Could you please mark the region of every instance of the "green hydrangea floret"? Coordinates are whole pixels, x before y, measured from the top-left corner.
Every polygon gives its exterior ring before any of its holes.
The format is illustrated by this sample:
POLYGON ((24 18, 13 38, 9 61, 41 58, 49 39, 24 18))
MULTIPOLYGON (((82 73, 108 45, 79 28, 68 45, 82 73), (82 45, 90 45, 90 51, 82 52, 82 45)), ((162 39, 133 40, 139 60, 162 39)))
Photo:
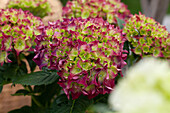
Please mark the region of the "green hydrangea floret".
POLYGON ((28 10, 29 11, 35 16, 41 17, 42 18, 50 13, 51 11, 50 5, 47 0, 10 0, 7 7, 10 8, 20 9, 20 8, 24 11, 28 10))

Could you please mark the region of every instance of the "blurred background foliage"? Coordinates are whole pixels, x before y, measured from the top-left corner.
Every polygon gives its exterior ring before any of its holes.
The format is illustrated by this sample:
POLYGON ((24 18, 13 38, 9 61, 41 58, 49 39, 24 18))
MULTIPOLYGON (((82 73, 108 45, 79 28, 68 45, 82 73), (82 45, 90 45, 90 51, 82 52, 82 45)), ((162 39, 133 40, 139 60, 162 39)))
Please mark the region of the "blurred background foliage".
MULTIPOLYGON (((132 14, 138 14, 138 12, 143 12, 141 11, 140 0, 120 0, 123 2, 127 5, 128 5, 128 9, 130 10, 132 14)), ((61 0, 61 1, 63 5, 64 7, 65 5, 68 0, 61 0)), ((170 13, 170 4, 167 12, 169 15, 170 13)))
POLYGON ((68 0, 59 0, 62 2, 63 6, 65 6, 68 0))
MULTIPOLYGON (((123 2, 127 5, 128 5, 128 9, 130 10, 132 14, 138 14, 139 10, 141 13, 142 11, 141 12, 140 0, 120 0, 123 2)), ((169 15, 170 13, 170 4, 167 12, 169 15)))

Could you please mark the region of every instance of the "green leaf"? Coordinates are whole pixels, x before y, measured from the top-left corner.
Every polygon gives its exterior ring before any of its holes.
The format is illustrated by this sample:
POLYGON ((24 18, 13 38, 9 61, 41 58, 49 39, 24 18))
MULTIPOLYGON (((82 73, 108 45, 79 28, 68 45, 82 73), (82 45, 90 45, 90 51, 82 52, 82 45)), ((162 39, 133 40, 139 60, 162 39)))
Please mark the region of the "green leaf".
POLYGON ((2 75, 4 79, 7 80, 14 81, 14 80, 19 78, 20 77, 25 74, 27 74, 27 70, 25 62, 21 62, 21 63, 20 67, 16 62, 11 62, 13 63, 4 63, 4 64, 1 68, 1 73, 0 71, 1 77, 2 75))
POLYGON ((25 106, 19 109, 13 110, 7 113, 37 113, 37 111, 34 111, 31 107, 27 106, 25 106))
POLYGON ((126 22, 125 21, 120 19, 117 17, 116 17, 118 25, 120 28, 121 29, 125 28, 124 27, 124 25, 122 25, 126 22))
POLYGON ((58 76, 56 72, 48 72, 41 71, 37 72, 34 72, 30 74, 26 74, 12 82, 15 84, 30 85, 47 85, 52 83, 57 80, 59 76, 58 76))
POLYGON ((60 0, 63 6, 65 6, 68 0, 60 0))
POLYGON ((123 71, 123 75, 125 75, 126 69, 127 69, 133 65, 140 59, 141 59, 141 56, 134 53, 131 49, 133 48, 132 44, 128 41, 125 41, 124 46, 124 48, 123 49, 128 51, 128 53, 123 53, 126 54, 127 54, 127 59, 124 61, 128 64, 121 70, 123 71))
POLYGON ((107 104, 108 102, 108 98, 109 94, 101 94, 97 95, 97 96, 93 98, 94 102, 94 104, 101 103, 103 103, 107 104))
POLYGON ((3 86, 0 86, 0 94, 2 92, 3 86))
POLYGON ((32 73, 34 71, 36 67, 36 63, 32 60, 34 58, 35 54, 34 52, 29 52, 31 53, 27 56, 24 57, 27 59, 27 60, 29 64, 31 71, 32 73))
POLYGON ((88 110, 89 113, 116 113, 112 111, 107 104, 99 103, 98 104, 91 106, 88 110))
POLYGON ((0 94, 2 90, 4 84, 8 83, 9 82, 5 80, 3 76, 3 68, 4 67, 0 66, 0 94))
POLYGON ((34 88, 33 92, 36 93, 44 92, 45 87, 46 89, 45 85, 39 85, 41 86, 36 85, 35 87, 34 85, 34 88))
POLYGON ((28 91, 24 89, 22 89, 18 90, 15 94, 12 94, 12 96, 18 96, 25 95, 23 96, 28 95, 32 95, 34 93, 31 93, 28 91))
MULTIPOLYGON (((40 95, 39 96, 35 96, 35 97, 37 100, 38 101, 44 106, 46 106, 46 107, 51 105, 52 100, 53 100, 55 95, 59 95, 61 91, 61 87, 59 86, 57 82, 58 82, 58 78, 54 83, 47 85, 35 86, 33 92, 36 93, 40 93, 40 95)), ((35 108, 36 110, 36 105, 35 108)))
MULTIPOLYGON (((1 69, 0 72, 0 87, 2 85, 3 81, 3 77, 1 73, 1 69)), ((0 66, 0 68, 1 68, 1 67, 0 66)))
POLYGON ((74 100, 70 99, 69 101, 66 96, 67 95, 61 95, 55 99, 53 104, 51 108, 48 112, 49 113, 85 113, 85 112, 89 106, 93 103, 93 101, 88 99, 86 96, 80 96, 78 99, 74 100))

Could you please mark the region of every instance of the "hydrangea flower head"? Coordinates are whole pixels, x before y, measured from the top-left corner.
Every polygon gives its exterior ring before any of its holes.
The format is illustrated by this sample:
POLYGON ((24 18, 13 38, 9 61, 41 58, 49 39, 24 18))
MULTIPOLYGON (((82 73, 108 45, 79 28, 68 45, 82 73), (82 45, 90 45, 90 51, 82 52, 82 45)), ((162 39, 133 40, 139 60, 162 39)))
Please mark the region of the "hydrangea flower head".
POLYGON ((63 9, 63 14, 61 14, 65 17, 70 17, 68 18, 75 17, 81 17, 85 19, 89 17, 101 17, 106 20, 110 23, 112 23, 117 24, 117 20, 116 17, 121 18, 119 19, 127 20, 130 16, 130 12, 127 8, 127 6, 123 3, 119 1, 121 0, 74 0, 72 1, 68 1, 66 5, 63 9))
POLYGON ((42 34, 38 36, 36 40, 37 46, 35 50, 36 55, 34 60, 40 67, 46 66, 51 69, 59 70, 58 74, 61 78, 59 82, 60 86, 64 89, 64 91, 69 98, 70 91, 74 100, 75 99, 78 98, 81 94, 86 95, 90 98, 92 98, 99 94, 111 93, 110 92, 114 86, 114 78, 121 72, 121 68, 126 64, 124 61, 126 57, 123 53, 123 48, 124 38, 121 30, 106 22, 101 18, 90 18, 86 19, 76 18, 70 19, 63 19, 63 21, 58 21, 54 23, 50 23, 49 26, 43 27, 39 29, 42 29, 42 34))
POLYGON ((126 77, 125 76, 123 80, 121 80, 115 89, 111 94, 109 100, 111 107, 120 113, 166 113, 170 112, 170 107, 169 109, 170 103, 170 89, 169 91, 170 83, 169 84, 170 76, 170 66, 167 61, 164 61, 152 58, 147 58, 142 60, 128 71, 126 77))
POLYGON ((37 16, 42 18, 50 13, 51 10, 50 5, 47 0, 10 0, 7 7, 10 8, 20 9, 20 8, 25 11, 27 10, 31 12, 34 16, 37 16))
POLYGON ((141 14, 138 15, 136 14, 128 20, 123 30, 123 32, 127 34, 127 38, 128 40, 131 44, 133 48, 132 48, 135 54, 143 56, 148 55, 154 56, 155 57, 159 57, 170 58, 170 35, 169 35, 167 30, 166 30, 165 26, 161 25, 153 19, 145 16, 141 14))
POLYGON ((37 31, 36 33, 35 27, 36 27, 42 24, 41 20, 39 18, 35 17, 30 13, 25 11, 25 12, 20 9, 21 10, 13 9, 3 9, 1 10, 0 11, 0 57, 0 63, 3 64, 5 60, 5 62, 9 62, 9 60, 7 57, 9 53, 9 51, 15 51, 18 56, 20 52, 25 51, 31 50, 33 45, 35 44, 34 42, 35 36, 33 36, 39 32, 37 31))

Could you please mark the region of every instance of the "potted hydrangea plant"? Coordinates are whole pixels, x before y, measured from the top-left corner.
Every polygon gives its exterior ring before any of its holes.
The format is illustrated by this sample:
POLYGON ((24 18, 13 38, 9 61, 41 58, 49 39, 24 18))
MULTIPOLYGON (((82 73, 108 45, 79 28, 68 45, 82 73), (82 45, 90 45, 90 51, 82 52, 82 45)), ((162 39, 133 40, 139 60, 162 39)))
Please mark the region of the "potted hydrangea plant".
MULTIPOLYGON (((0 54, 0 84, 1 88, 5 83, 22 84, 25 88, 12 95, 30 95, 32 98, 32 106, 25 106, 22 108, 17 110, 11 111, 11 113, 27 111, 31 113, 39 112, 46 113, 94 113, 89 107, 98 103, 107 103, 108 94, 112 91, 114 92, 115 85, 117 84, 119 79, 125 76, 124 71, 125 65, 131 66, 144 57, 149 56, 159 57, 169 59, 170 55, 170 36, 166 28, 151 18, 146 17, 142 14, 131 15, 126 6, 118 0, 72 0, 74 1, 69 1, 63 9, 63 19, 55 22, 51 22, 46 26, 42 24, 40 19, 32 15, 31 13, 16 9, 7 9, 0 12, 2 17, 0 20, 1 24, 0 31, 0 45, 1 49, 0 54), (23 58, 26 58, 31 68, 31 72, 29 75, 25 65, 22 61, 23 58), (35 73, 34 70, 36 65, 40 66, 41 71, 35 73), (28 57, 22 53, 30 51, 28 57), (7 71, 11 70, 12 74, 7 71)), ((34 5, 29 2, 28 5, 34 5)), ((141 82, 140 80, 133 83, 141 82)), ((119 110, 119 105, 116 109, 119 110)))

